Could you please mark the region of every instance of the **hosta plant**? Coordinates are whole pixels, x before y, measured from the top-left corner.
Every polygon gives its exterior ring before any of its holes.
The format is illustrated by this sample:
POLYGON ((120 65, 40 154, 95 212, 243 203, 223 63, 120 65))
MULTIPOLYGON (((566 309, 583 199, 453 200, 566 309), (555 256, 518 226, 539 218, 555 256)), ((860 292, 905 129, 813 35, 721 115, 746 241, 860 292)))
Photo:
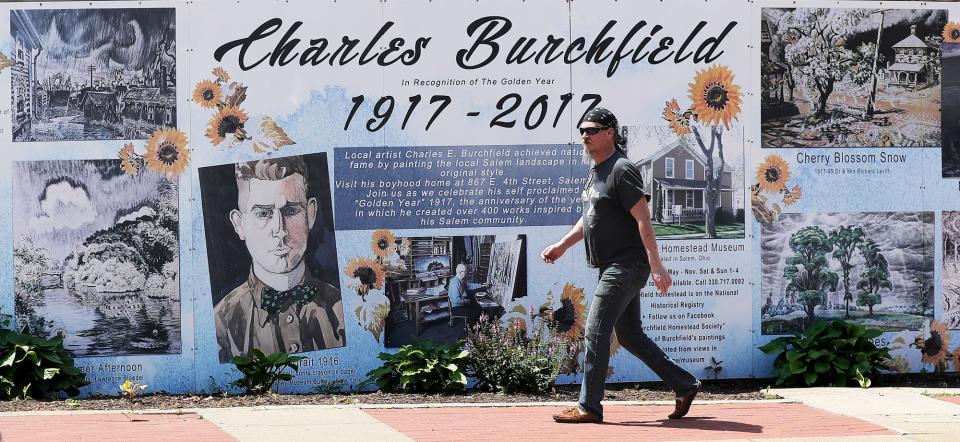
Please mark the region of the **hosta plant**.
POLYGON ((288 368, 297 373, 299 367, 296 362, 306 358, 301 356, 291 356, 283 352, 276 352, 266 356, 260 349, 252 349, 251 357, 243 356, 234 356, 231 361, 241 373, 242 377, 232 382, 231 385, 242 389, 248 394, 264 394, 270 392, 278 381, 289 381, 293 379, 293 374, 286 372, 288 368))
POLYGON ((367 383, 375 383, 379 389, 387 391, 422 392, 446 392, 462 390, 466 386, 467 380, 465 373, 468 352, 462 349, 462 341, 454 344, 436 345, 429 341, 420 341, 413 345, 404 345, 394 354, 381 352, 377 357, 384 362, 382 366, 367 373, 368 378, 367 383))
POLYGON ((758 348, 766 353, 777 355, 773 364, 777 385, 805 386, 840 386, 855 385, 868 386, 883 366, 883 361, 889 358, 889 350, 885 348, 878 348, 871 339, 881 336, 881 331, 838 320, 829 321, 817 320, 802 333, 795 333, 791 336, 780 337, 758 348))
POLYGON ((62 338, 58 337, 48 339, 20 333, 13 330, 0 328, 0 400, 34 398, 38 399, 63 392, 72 397, 79 394, 79 388, 90 383, 85 378, 85 374, 75 366, 73 360, 64 348, 62 338))

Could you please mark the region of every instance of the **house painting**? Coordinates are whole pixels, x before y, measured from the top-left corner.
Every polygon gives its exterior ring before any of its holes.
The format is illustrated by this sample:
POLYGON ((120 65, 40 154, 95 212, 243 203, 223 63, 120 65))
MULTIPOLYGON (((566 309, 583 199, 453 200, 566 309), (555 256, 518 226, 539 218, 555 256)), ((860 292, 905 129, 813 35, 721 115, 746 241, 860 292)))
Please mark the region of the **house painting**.
POLYGON ((37 100, 41 94, 36 93, 39 86, 36 74, 36 61, 43 47, 39 36, 30 19, 22 10, 12 10, 11 15, 12 53, 11 57, 16 63, 11 70, 12 88, 12 103, 13 113, 12 120, 14 137, 31 130, 31 126, 36 116, 37 100))
MULTIPOLYGON (((706 213, 705 196, 707 189, 706 173, 707 169, 705 156, 687 143, 678 139, 637 163, 644 180, 644 187, 651 195, 651 212, 655 220, 664 223, 691 222, 704 222, 706 213)), ((732 174, 729 163, 721 176, 720 209, 735 212, 732 174)), ((715 168, 719 162, 715 159, 715 168)))
POLYGON ((895 56, 894 61, 887 69, 889 84, 898 86, 914 88, 938 81, 937 75, 928 68, 935 50, 928 45, 916 35, 916 25, 911 25, 911 31, 910 35, 894 45, 895 56))

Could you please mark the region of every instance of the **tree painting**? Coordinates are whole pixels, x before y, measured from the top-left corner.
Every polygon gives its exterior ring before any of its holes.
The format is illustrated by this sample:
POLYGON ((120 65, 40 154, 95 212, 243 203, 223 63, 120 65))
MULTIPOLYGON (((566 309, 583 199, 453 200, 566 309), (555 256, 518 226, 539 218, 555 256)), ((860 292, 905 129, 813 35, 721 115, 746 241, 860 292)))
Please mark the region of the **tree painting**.
POLYGON ((689 98, 693 102, 682 110, 675 98, 667 102, 663 112, 663 117, 683 142, 687 142, 687 138, 691 132, 706 160, 706 173, 707 188, 704 205, 706 210, 705 229, 705 238, 717 238, 716 214, 721 202, 722 177, 727 165, 724 159, 723 143, 722 136, 725 129, 729 131, 731 120, 738 118, 742 101, 740 87, 733 82, 734 75, 728 67, 716 65, 704 70, 698 71, 690 85, 689 98), (714 152, 719 160, 719 165, 715 165, 714 152), (704 133, 709 137, 704 142, 704 133))
POLYGON ((787 294, 796 295, 799 303, 804 307, 809 324, 815 320, 815 306, 825 303, 825 290, 836 290, 838 282, 838 275, 828 269, 826 254, 832 252, 833 246, 827 235, 821 228, 808 225, 791 236, 789 243, 789 248, 796 253, 787 259, 783 274, 790 282, 787 287, 787 294))
POLYGON ((854 299, 850 288, 850 270, 854 267, 850 262, 858 248, 861 244, 864 238, 864 233, 862 227, 841 226, 829 233, 829 238, 834 248, 833 254, 833 258, 839 260, 843 274, 844 299, 846 308, 845 313, 845 318, 849 319, 850 303, 854 299))
MULTIPOLYGON (((837 319, 865 325, 885 331, 917 330, 933 317, 931 282, 934 278, 933 224, 935 217, 933 212, 870 212, 826 213, 783 213, 777 222, 761 225, 761 290, 765 298, 759 310, 762 334, 780 335, 804 330, 815 319, 837 319)), ((944 279, 948 278, 949 265, 945 265, 944 279)), ((952 258, 945 255, 944 262, 951 262, 952 258)), ((944 251, 951 249, 945 241, 944 251)))
POLYGON ((764 88, 761 95, 762 147, 871 147, 940 146, 941 94, 941 37, 947 15, 945 10, 931 10, 844 8, 764 8, 762 12, 761 55, 760 72, 764 88))

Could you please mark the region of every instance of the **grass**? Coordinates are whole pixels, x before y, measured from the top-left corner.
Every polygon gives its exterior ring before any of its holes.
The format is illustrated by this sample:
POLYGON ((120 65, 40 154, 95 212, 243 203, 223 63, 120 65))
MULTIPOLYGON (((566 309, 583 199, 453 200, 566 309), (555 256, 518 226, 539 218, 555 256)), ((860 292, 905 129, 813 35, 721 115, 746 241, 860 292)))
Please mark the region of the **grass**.
MULTIPOLYGON (((705 234, 705 225, 684 223, 678 224, 660 224, 654 223, 654 231, 657 238, 664 238, 674 236, 697 236, 705 234)), ((722 239, 737 238, 744 238, 744 224, 731 224, 729 225, 716 225, 717 237, 722 239)))

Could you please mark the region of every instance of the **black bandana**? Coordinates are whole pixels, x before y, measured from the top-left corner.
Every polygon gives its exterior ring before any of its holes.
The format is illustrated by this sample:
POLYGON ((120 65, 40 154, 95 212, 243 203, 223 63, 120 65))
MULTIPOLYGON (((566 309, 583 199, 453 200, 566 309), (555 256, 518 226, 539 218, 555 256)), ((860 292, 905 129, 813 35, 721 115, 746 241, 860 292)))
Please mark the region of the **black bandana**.
POLYGON ((618 127, 618 123, 616 117, 607 109, 598 107, 593 109, 586 114, 584 116, 581 122, 592 122, 600 124, 606 127, 617 129, 618 127))
POLYGON ((606 109, 598 107, 591 110, 584 115, 580 123, 591 122, 599 124, 605 127, 614 128, 614 143, 617 149, 623 150, 626 142, 619 129, 617 120, 613 113, 606 109))

